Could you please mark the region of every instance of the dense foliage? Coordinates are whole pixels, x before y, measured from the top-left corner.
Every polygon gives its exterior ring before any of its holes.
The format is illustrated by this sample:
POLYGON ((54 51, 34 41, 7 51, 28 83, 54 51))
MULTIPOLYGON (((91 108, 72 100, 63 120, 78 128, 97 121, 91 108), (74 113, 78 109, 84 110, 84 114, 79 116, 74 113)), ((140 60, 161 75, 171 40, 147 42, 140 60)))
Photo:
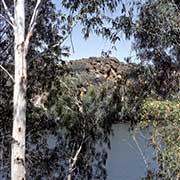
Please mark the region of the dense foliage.
POLYGON ((180 38, 179 40, 180 35, 180 31, 179 26, 180 28, 179 20, 180 16, 179 11, 179 5, 177 1, 171 0, 170 1, 164 0, 156 0, 154 1, 146 1, 146 3, 142 4, 136 25, 136 29, 134 35, 135 40, 134 47, 137 52, 138 58, 143 62, 153 63, 156 71, 155 80, 158 80, 157 89, 157 93, 164 97, 168 96, 174 87, 173 84, 178 78, 172 79, 172 78, 177 70, 180 66, 180 38))
MULTIPOLYGON (((69 87, 73 89, 69 93, 66 88, 62 87, 61 83, 66 84, 63 79, 59 84, 59 79, 67 70, 66 66, 61 66, 59 63, 64 55, 68 55, 69 49, 62 44, 70 35, 74 26, 79 22, 82 24, 82 31, 86 39, 92 30, 96 33, 111 39, 116 42, 117 36, 112 35, 110 30, 124 30, 123 28, 126 24, 124 20, 128 20, 124 15, 122 19, 118 18, 113 21, 114 18, 109 18, 106 13, 114 13, 121 1, 88 1, 88 4, 83 1, 60 1, 63 7, 71 11, 69 13, 57 12, 53 3, 49 0, 42 0, 41 6, 34 33, 31 39, 30 44, 29 52, 27 56, 28 72, 27 109, 27 135, 26 139, 27 151, 27 176, 29 179, 33 178, 44 178, 45 176, 63 179, 68 176, 76 176, 83 179, 91 179, 100 178, 104 179, 106 175, 104 166, 107 155, 104 151, 97 153, 96 148, 98 142, 105 142, 109 144, 107 135, 110 133, 111 123, 106 126, 107 120, 106 114, 97 118, 97 114, 103 114, 104 108, 108 106, 103 105, 103 97, 93 90, 87 91, 88 98, 83 97, 83 100, 79 100, 79 94, 76 85, 69 87), (53 150, 49 149, 47 141, 47 135, 54 135, 57 140, 57 147, 53 150), (78 148, 82 149, 80 152, 81 163, 73 163, 76 158, 71 158, 78 152, 78 148), (112 22, 111 28, 105 28, 107 22, 112 22), (84 108, 83 111, 77 108, 83 104, 84 108), (72 115, 66 108, 67 105, 72 111, 72 115), (56 111, 51 112, 54 106, 56 111), (57 103, 52 99, 56 97, 57 103), (72 98, 74 95, 77 102, 72 98), (78 134, 76 129, 80 130, 78 134), (59 174, 53 172, 56 170, 59 174), (61 103, 65 104, 59 106, 61 103), (61 98, 64 98, 62 102, 61 98)), ((1 117, 0 124, 1 134, 0 141, 2 145, 1 152, 2 159, 0 159, 2 176, 9 177, 10 161, 10 148, 12 140, 11 136, 12 122, 12 89, 13 83, 9 79, 5 71, 1 68, 2 77, 1 82, 1 97, 0 112, 1 117)), ((14 71, 13 66, 14 65, 13 58, 14 51, 13 46, 13 29, 5 18, 8 18, 3 7, 3 2, 0 2, 1 16, 0 36, 1 56, 1 65, 7 69, 11 74, 14 71)), ((28 26, 36 1, 25 1, 26 21, 26 31, 28 30, 28 26)), ((9 10, 13 15, 14 4, 10 1, 5 1, 9 10)))
POLYGON ((65 0, 61 3, 65 8, 69 10, 70 17, 72 20, 76 19, 82 26, 82 34, 83 34, 85 38, 87 38, 93 33, 108 39, 112 42, 115 43, 121 40, 121 37, 122 31, 124 35, 125 33, 126 38, 130 38, 131 32, 132 34, 132 28, 133 10, 132 8, 128 9, 125 5, 129 4, 124 1, 120 0, 91 0, 87 1, 81 0, 65 0))
MULTIPOLYGON (((137 21, 133 25, 133 9, 127 9, 123 1, 117 0, 91 0, 87 1, 79 0, 75 1, 67 0, 61 1, 63 7, 68 10, 69 13, 57 12, 53 3, 49 0, 43 0, 36 28, 30 44, 30 50, 27 57, 28 61, 27 120, 27 133, 26 140, 27 150, 26 154, 27 164, 27 179, 68 179, 106 179, 107 175, 105 167, 107 156, 107 146, 110 147, 109 135, 111 134, 111 126, 113 122, 130 121, 132 126, 141 122, 142 127, 147 126, 153 126, 152 143, 157 153, 158 171, 150 173, 147 178, 158 180, 171 180, 180 178, 179 140, 180 108, 178 95, 180 78, 179 68, 180 54, 179 5, 178 1, 156 0, 143 2, 137 21), (134 46, 138 57, 143 62, 139 65, 131 64, 132 68, 112 81, 103 81, 98 84, 88 83, 87 78, 96 78, 89 73, 83 74, 76 74, 62 61, 63 57, 69 54, 69 48, 62 44, 70 35, 73 28, 77 23, 81 24, 83 36, 87 39, 92 32, 109 39, 114 43, 120 40, 120 35, 122 31, 128 39, 133 32, 135 42, 134 46), (145 99, 153 96, 154 99, 145 99), (150 65, 143 63, 148 61, 150 65), (162 98, 166 100, 160 102, 162 98)), ((13 83, 6 73, 0 69, 0 93, 0 175, 9 178, 10 164, 10 155, 12 120, 12 101, 13 83)), ((0 50, 1 58, 0 62, 10 73, 14 73, 13 60, 13 36, 11 26, 0 15, 0 50)), ((26 24, 30 22, 30 17, 36 1, 26 1, 26 24)), ((13 9, 12 1, 6 1, 11 13, 13 9)), ((4 10, 0 1, 1 15, 5 16, 4 10)))
POLYGON ((168 63, 175 63, 179 64, 179 45, 180 41, 179 36, 180 31, 179 30, 179 21, 178 23, 179 15, 179 10, 178 6, 175 1, 159 0, 149 1, 142 5, 140 12, 139 17, 137 21, 137 28, 135 33, 136 47, 140 57, 143 61, 148 60, 148 61, 152 60, 155 65, 163 66, 164 65, 167 69, 168 63))
POLYGON ((28 177, 37 177, 42 178, 47 176, 55 179, 67 179, 69 172, 72 179, 106 179, 106 172, 105 167, 107 155, 106 150, 109 143, 109 135, 111 131, 111 123, 106 116, 105 109, 108 102, 103 94, 103 91, 94 87, 88 87, 86 94, 82 95, 81 91, 82 83, 80 79, 76 77, 69 77, 67 76, 63 78, 59 77, 53 82, 51 90, 47 96, 47 100, 40 106, 44 106, 44 108, 37 108, 29 114, 29 119, 32 119, 29 129, 29 135, 27 140, 28 144, 28 150, 30 155, 30 159, 28 159, 29 170, 28 177), (47 167, 44 166, 44 162, 48 162, 47 167), (36 147, 36 151, 32 154, 34 147, 36 147), (48 141, 52 142, 49 145, 48 141), (107 145, 103 146, 105 142, 107 145), (44 167, 44 173, 42 170, 44 167), (102 148, 98 148, 102 146, 102 148))
POLYGON ((146 3, 142 4, 140 10, 139 17, 136 23, 136 30, 134 34, 135 40, 134 46, 138 56, 142 62, 148 63, 152 64, 153 69, 152 78, 152 90, 149 96, 154 98, 145 100, 141 105, 140 115, 141 117, 141 126, 147 125, 153 127, 151 143, 155 147, 159 168, 156 172, 150 173, 147 177, 147 179, 169 180, 180 179, 179 173, 180 165, 179 153, 180 149, 179 142, 180 119, 179 108, 179 90, 180 76, 179 72, 180 62, 180 58, 179 54, 180 50, 180 36, 179 11, 180 6, 179 1, 156 0, 154 1, 146 1, 146 3))
MULTIPOLYGON (((55 6, 51 1, 47 0, 43 0, 40 10, 39 14, 33 35, 32 39, 31 37, 29 52, 27 57, 28 61, 28 64, 34 61, 40 57, 50 57, 54 61, 61 60, 61 56, 68 55, 68 48, 62 44, 72 30, 72 26, 67 19, 67 17, 62 13, 57 12, 55 6)), ((13 31, 12 27, 8 24, 2 16, 0 16, 1 24, 0 28, 0 33, 1 59, 0 63, 4 65, 4 64, 11 63, 13 64, 13 55, 14 51, 13 46, 13 31)), ((31 17, 36 1, 26 1, 26 31, 28 30, 28 26, 31 19, 31 17)), ((7 1, 8 8, 12 13, 14 7, 12 1, 7 1)), ((3 7, 2 2, 0 2, 1 15, 7 16, 3 7)))
POLYGON ((164 180, 170 180, 179 179, 180 177, 180 130, 180 113, 179 108, 180 110, 180 104, 178 100, 177 99, 170 101, 168 100, 164 101, 160 101, 151 99, 147 99, 149 100, 144 101, 142 108, 141 117, 141 125, 142 127, 147 126, 151 126, 153 127, 153 131, 151 139, 151 143, 154 147, 156 151, 156 161, 158 162, 159 168, 157 172, 153 172, 150 176, 149 174, 149 179, 164 180))

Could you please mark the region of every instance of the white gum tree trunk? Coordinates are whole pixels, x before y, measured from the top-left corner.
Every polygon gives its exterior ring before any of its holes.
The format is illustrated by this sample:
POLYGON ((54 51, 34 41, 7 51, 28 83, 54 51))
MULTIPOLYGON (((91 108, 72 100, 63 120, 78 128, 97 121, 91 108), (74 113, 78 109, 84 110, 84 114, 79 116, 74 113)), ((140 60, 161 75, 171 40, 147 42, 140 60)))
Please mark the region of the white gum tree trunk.
POLYGON ((15 73, 14 78, 10 75, 8 71, 1 66, 0 66, 9 76, 13 80, 14 84, 13 105, 14 110, 13 115, 13 125, 12 136, 11 159, 11 180, 26 180, 25 157, 25 150, 26 128, 26 100, 27 78, 27 67, 26 56, 28 52, 29 42, 32 36, 38 14, 40 8, 41 0, 36 0, 36 5, 32 14, 31 21, 30 21, 27 34, 25 36, 25 0, 14 0, 14 18, 8 8, 6 4, 5 0, 1 0, 4 7, 5 12, 8 17, 7 19, 5 18, 6 22, 13 28, 14 32, 14 55, 15 73))
POLYGON ((14 12, 14 51, 15 55, 14 60, 15 64, 14 89, 13 99, 14 107, 13 129, 12 136, 13 140, 12 144, 11 165, 11 179, 14 180, 25 180, 25 141, 26 119, 26 90, 27 72, 24 43, 25 43, 25 10, 24 8, 25 4, 25 0, 14 0, 15 9, 14 12))

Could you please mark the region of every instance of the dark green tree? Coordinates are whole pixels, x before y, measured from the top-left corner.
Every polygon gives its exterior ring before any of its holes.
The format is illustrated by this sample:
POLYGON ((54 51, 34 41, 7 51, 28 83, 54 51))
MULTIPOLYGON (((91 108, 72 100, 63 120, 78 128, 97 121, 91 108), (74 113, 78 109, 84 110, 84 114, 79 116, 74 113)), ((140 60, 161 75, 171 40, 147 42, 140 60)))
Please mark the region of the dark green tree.
POLYGON ((157 93, 163 97, 167 97, 169 92, 178 92, 178 87, 177 89, 178 83, 177 72, 180 66, 180 26, 179 22, 180 14, 179 5, 178 1, 170 0, 171 1, 163 0, 157 0, 155 1, 146 1, 146 3, 141 6, 138 20, 136 22, 136 29, 134 34, 135 42, 134 46, 137 52, 137 54, 141 61, 145 62, 149 62, 153 63, 155 71, 154 78, 155 87, 157 93))

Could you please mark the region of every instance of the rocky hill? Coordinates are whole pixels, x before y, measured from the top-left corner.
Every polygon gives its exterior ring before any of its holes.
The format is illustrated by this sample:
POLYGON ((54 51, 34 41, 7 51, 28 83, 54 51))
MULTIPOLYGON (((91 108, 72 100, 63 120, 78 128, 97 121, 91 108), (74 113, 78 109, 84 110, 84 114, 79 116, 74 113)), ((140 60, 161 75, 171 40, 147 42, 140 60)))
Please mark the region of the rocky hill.
POLYGON ((95 57, 91 57, 89 58, 83 58, 78 60, 70 61, 68 64, 68 66, 74 74, 79 75, 87 80, 93 81, 94 83, 98 83, 109 80, 111 81, 112 80, 113 81, 118 78, 123 78, 131 73, 136 69, 137 69, 137 65, 135 64, 128 64, 121 62, 116 58, 112 57, 106 58, 95 57))

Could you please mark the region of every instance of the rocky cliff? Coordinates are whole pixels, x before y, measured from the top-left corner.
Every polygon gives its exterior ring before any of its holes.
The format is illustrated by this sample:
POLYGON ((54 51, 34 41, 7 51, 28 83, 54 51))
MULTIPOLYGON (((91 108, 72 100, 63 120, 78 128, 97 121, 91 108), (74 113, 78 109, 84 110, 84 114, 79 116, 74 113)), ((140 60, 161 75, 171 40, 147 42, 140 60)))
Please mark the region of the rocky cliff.
POLYGON ((131 73, 136 69, 137 69, 137 65, 135 64, 129 64, 121 62, 116 58, 112 57, 106 58, 95 57, 91 57, 89 58, 84 58, 77 60, 71 61, 68 63, 68 67, 72 70, 73 74, 77 74, 86 79, 87 80, 93 81, 95 83, 104 82, 102 81, 110 80, 114 81, 115 80, 118 78, 123 78, 131 73))

